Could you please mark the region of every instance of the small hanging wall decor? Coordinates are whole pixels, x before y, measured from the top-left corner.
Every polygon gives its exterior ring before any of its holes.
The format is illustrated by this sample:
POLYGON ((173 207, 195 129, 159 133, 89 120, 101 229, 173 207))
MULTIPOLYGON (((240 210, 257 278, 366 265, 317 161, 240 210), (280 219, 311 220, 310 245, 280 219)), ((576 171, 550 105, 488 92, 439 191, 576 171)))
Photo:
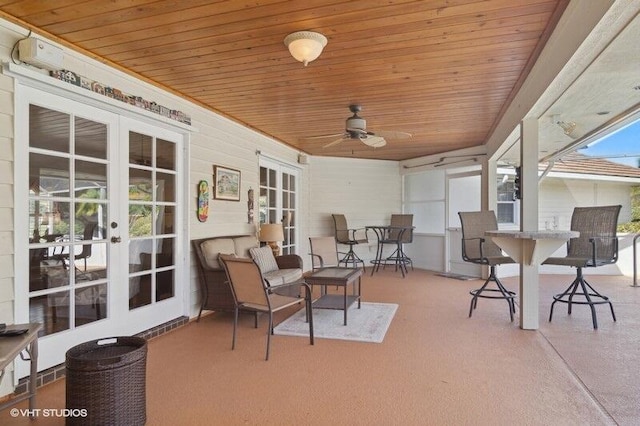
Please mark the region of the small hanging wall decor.
POLYGON ((68 70, 58 70, 49 72, 52 77, 65 82, 117 100, 123 102, 127 103, 173 120, 190 125, 192 120, 188 115, 181 111, 170 109, 153 101, 150 101, 141 97, 125 93, 120 90, 89 79, 85 77, 68 70))
POLYGON ((251 187, 248 191, 248 203, 247 201, 248 207, 248 224, 252 224, 254 220, 254 191, 251 187))
POLYGON ((197 214, 199 222, 204 222, 208 219, 209 201, 209 183, 205 180, 201 180, 198 185, 197 210, 197 214))

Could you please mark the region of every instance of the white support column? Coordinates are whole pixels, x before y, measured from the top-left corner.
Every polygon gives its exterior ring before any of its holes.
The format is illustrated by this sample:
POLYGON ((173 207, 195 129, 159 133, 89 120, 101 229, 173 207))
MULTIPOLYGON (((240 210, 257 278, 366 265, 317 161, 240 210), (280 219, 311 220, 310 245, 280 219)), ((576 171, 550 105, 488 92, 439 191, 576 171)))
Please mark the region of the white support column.
MULTIPOLYGON (((497 161, 494 159, 484 158, 482 161, 481 184, 481 210, 493 210, 497 213, 497 161)), ((489 266, 483 265, 481 269, 481 275, 484 280, 489 276, 489 266)))
MULTIPOLYGON (((521 194, 520 231, 538 231, 538 122, 536 118, 525 118, 521 123, 520 163, 521 169, 521 194)), ((520 266, 520 286, 519 290, 520 310, 520 328, 525 329, 539 329, 539 284, 538 265, 535 261, 528 265, 522 262, 520 266)))
POLYGON ((497 160, 490 158, 485 158, 482 162, 481 189, 482 193, 481 202, 481 210, 492 210, 496 211, 497 207, 497 160))

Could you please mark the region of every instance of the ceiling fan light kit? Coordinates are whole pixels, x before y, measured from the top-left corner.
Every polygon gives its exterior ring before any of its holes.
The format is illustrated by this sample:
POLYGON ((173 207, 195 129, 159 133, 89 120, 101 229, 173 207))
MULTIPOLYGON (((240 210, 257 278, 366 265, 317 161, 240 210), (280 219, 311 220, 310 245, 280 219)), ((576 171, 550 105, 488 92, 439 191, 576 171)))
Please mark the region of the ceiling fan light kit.
POLYGON ((308 31, 300 31, 289 34, 284 40, 284 43, 288 48, 292 56, 297 60, 301 62, 306 66, 310 62, 318 58, 322 52, 327 43, 327 38, 320 33, 308 31))
POLYGON ((346 120, 346 129, 349 133, 353 131, 356 132, 360 131, 361 132, 366 129, 366 120, 358 116, 357 113, 362 110, 360 105, 350 105, 349 108, 353 115, 346 120))

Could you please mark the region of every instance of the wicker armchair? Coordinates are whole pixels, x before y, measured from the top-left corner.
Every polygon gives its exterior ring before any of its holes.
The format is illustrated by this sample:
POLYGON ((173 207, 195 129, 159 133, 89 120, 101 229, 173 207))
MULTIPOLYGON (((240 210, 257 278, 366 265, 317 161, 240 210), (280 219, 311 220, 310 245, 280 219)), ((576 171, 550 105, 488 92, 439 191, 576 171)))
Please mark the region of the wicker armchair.
POLYGON ((478 289, 470 291, 472 298, 469 313, 470 318, 477 305, 478 298, 505 299, 508 303, 511 322, 515 311, 514 301, 515 293, 506 289, 496 275, 496 265, 515 262, 512 258, 504 255, 499 247, 489 239, 485 239, 484 232, 498 229, 496 217, 494 211, 479 211, 477 212, 459 212, 463 235, 462 242, 462 256, 465 261, 490 267, 490 274, 482 286, 478 289), (488 288, 490 283, 495 283, 495 288, 488 288))
POLYGON ((235 302, 232 348, 235 349, 236 333, 239 309, 257 312, 267 313, 269 317, 269 323, 267 331, 267 343, 265 360, 269 360, 270 340, 273 333, 273 313, 300 303, 305 302, 309 329, 310 345, 314 344, 311 298, 311 290, 309 285, 303 282, 283 284, 279 286, 269 286, 264 278, 258 265, 254 259, 238 258, 233 255, 220 254, 219 259, 225 269, 235 302), (275 293, 276 289, 288 286, 302 286, 306 290, 304 298, 286 296, 275 293))
POLYGON ((618 257, 617 223, 621 205, 586 207, 576 207, 573 212, 571 222, 571 230, 580 232, 580 236, 569 240, 567 244, 567 257, 551 257, 545 260, 542 264, 571 266, 576 268, 576 277, 569 287, 562 293, 553 296, 554 300, 551 305, 549 319, 551 323, 555 302, 568 303, 568 314, 571 314, 573 304, 589 305, 594 329, 598 329, 595 305, 600 304, 608 304, 614 321, 616 321, 613 306, 609 298, 596 291, 584 278, 582 269, 586 267, 595 267, 615 263, 618 257))

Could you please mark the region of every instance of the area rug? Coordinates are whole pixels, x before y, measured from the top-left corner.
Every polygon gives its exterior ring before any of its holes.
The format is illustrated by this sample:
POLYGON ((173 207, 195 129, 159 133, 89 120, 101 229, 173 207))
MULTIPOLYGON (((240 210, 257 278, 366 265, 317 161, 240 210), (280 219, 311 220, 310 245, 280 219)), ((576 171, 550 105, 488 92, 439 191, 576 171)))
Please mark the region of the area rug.
MULTIPOLYGON (((381 343, 398 307, 398 304, 362 302, 359 310, 356 303, 352 304, 347 313, 348 324, 344 326, 344 314, 343 310, 323 309, 313 309, 314 336, 318 338, 348 340, 364 342, 381 343)), ((274 333, 278 335, 301 336, 309 336, 308 325, 305 321, 305 310, 302 309, 275 327, 274 333)))

